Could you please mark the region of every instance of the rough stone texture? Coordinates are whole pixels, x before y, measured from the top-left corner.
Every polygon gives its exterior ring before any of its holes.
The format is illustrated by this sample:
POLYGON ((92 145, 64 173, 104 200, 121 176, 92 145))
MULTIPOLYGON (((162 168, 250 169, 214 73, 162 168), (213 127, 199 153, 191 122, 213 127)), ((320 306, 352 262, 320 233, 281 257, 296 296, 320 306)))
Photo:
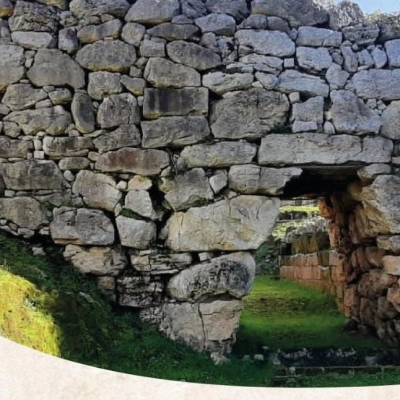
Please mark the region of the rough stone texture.
POLYGON ((50 158, 55 159, 60 159, 63 157, 84 156, 88 154, 89 149, 93 148, 93 144, 91 139, 87 137, 45 137, 43 140, 43 150, 50 158))
POLYGON ((307 70, 318 71, 316 72, 327 70, 332 64, 332 58, 329 53, 328 49, 324 48, 317 48, 317 49, 305 47, 298 47, 296 51, 296 56, 300 67, 307 70))
POLYGON ((11 110, 16 111, 23 110, 29 108, 33 106, 38 102, 47 98, 47 94, 44 90, 40 89, 36 89, 28 84, 13 84, 8 87, 1 102, 8 106, 11 110))
POLYGON ((248 7, 245 0, 206 0, 205 3, 207 10, 213 13, 225 13, 230 15, 234 17, 235 19, 240 20, 247 16, 248 16, 249 12, 248 7))
POLYGON ((26 158, 28 151, 33 148, 32 142, 28 141, 13 140, 7 137, 0 136, 0 158, 26 158))
POLYGON ((77 37, 81 43, 93 43, 99 40, 106 38, 111 38, 115 39, 118 38, 122 28, 122 24, 119 20, 115 19, 110 21, 109 21, 99 25, 89 25, 84 27, 78 31, 77 37))
POLYGON ((340 2, 340 3, 329 8, 329 24, 332 29, 337 30, 348 26, 362 24, 364 21, 364 16, 362 11, 359 5, 353 2, 340 2))
POLYGON ((101 100, 105 97, 113 94, 117 94, 122 92, 122 88, 120 80, 120 75, 115 73, 105 72, 94 72, 89 74, 88 94, 94 99, 101 100))
POLYGON ((24 69, 23 64, 25 60, 24 57, 24 49, 21 47, 13 45, 6 45, 0 44, 0 53, 2 56, 0 59, 0 92, 2 92, 6 89, 8 85, 19 81, 22 77, 24 73, 24 69))
POLYGON ((131 22, 136 22, 148 24, 158 24, 164 22, 170 21, 175 16, 179 14, 180 5, 178 0, 165 0, 162 2, 155 0, 138 0, 129 10, 126 16, 126 21, 131 22))
POLYGON ((73 99, 71 106, 72 117, 79 132, 84 133, 92 133, 95 129, 95 116, 92 102, 89 96, 85 93, 76 93, 73 99))
POLYGON ((171 23, 162 23, 164 24, 157 25, 147 31, 148 34, 152 36, 157 37, 163 38, 171 41, 176 40, 187 40, 200 30, 195 25, 189 24, 183 24, 183 25, 171 23))
POLYGON ((124 207, 143 217, 155 220, 158 218, 158 214, 154 209, 153 204, 151 198, 149 194, 146 190, 130 190, 127 195, 125 199, 125 205, 124 207))
POLYGON ((134 269, 140 272, 146 272, 155 275, 174 274, 178 272, 183 269, 187 268, 192 263, 193 259, 190 253, 183 253, 161 254, 156 254, 152 254, 141 256, 131 256, 131 262, 134 269))
POLYGON ((326 47, 339 47, 342 42, 342 33, 333 31, 328 29, 318 28, 307 26, 303 26, 299 28, 296 43, 297 46, 326 47))
POLYGON ((116 217, 116 222, 120 239, 123 246, 139 249, 145 249, 149 247, 152 242, 156 239, 156 225, 152 222, 148 222, 131 218, 129 218, 122 216, 116 217))
POLYGON ((399 253, 400 251, 400 236, 378 236, 377 240, 377 244, 379 248, 390 251, 394 253, 399 253))
POLYGON ((123 125, 115 130, 110 132, 106 132, 96 137, 93 141, 94 146, 101 152, 107 152, 111 150, 115 150, 126 147, 135 147, 139 145, 141 141, 140 133, 138 129, 135 125, 123 125))
POLYGON ((400 139, 400 101, 394 101, 382 112, 382 125, 381 134, 387 138, 396 140, 400 139))
POLYGON ((96 16, 100 16, 104 14, 108 14, 117 17, 124 17, 129 8, 129 3, 124 0, 114 0, 111 2, 107 0, 72 0, 70 4, 70 9, 73 15, 81 19, 96 16))
POLYGON ((195 24, 201 29, 202 33, 212 32, 217 35, 226 36, 231 36, 235 33, 236 29, 236 23, 234 18, 225 14, 211 14, 199 18, 195 20, 195 24))
POLYGON ((322 79, 315 76, 303 73, 293 70, 289 70, 284 72, 280 75, 276 86, 278 90, 280 90, 286 93, 295 92, 300 92, 310 96, 320 96, 327 97, 329 94, 329 87, 322 79))
POLYGON ((119 295, 119 304, 122 306, 141 308, 156 306, 161 303, 164 284, 160 281, 152 281, 150 276, 126 276, 126 275, 117 279, 117 291, 119 295))
POLYGON ((50 48, 55 47, 56 42, 55 37, 51 34, 47 32, 13 32, 11 35, 13 42, 27 49, 33 50, 37 50, 41 48, 50 48))
POLYGON ((223 200, 209 206, 189 209, 186 213, 179 212, 173 215, 168 222, 168 233, 167 246, 176 251, 228 251, 257 249, 266 239, 279 213, 279 200, 275 198, 270 199, 258 196, 240 196, 230 200, 223 200))
POLYGON ((219 95, 222 95, 227 92, 245 89, 249 88, 252 84, 254 79, 253 75, 249 73, 242 74, 238 73, 234 74, 227 74, 220 72, 212 72, 203 76, 202 84, 213 92, 219 95))

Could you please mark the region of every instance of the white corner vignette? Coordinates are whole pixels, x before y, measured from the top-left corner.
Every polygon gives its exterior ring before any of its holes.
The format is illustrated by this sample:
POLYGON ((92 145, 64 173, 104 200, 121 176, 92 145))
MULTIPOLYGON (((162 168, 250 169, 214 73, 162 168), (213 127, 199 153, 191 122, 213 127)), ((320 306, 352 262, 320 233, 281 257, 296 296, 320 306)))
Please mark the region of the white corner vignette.
POLYGON ((301 389, 285 388, 265 388, 241 387, 197 384, 163 380, 118 373, 87 366, 44 354, 0 337, 0 400, 134 400, 248 400, 312 400, 347 400, 356 398, 358 400, 382 400, 391 399, 395 400, 400 398, 400 385, 369 387, 345 388, 320 388, 316 389, 308 388, 301 389))

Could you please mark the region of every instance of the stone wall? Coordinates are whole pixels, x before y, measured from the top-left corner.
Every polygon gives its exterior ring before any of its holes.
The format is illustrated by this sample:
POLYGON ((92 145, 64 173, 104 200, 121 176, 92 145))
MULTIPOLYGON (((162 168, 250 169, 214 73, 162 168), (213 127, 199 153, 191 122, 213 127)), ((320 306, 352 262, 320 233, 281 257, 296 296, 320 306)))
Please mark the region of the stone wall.
MULTIPOLYGON (((183 340, 199 350, 218 352, 230 349, 242 307, 242 298, 251 288, 255 267, 251 253, 267 239, 279 211, 280 198, 293 182, 301 180, 312 168, 329 170, 349 165, 358 172, 362 183, 356 210, 349 221, 336 220, 338 242, 351 231, 351 246, 338 246, 345 258, 365 238, 386 251, 383 263, 373 270, 378 277, 388 277, 378 298, 370 298, 369 288, 360 306, 374 316, 364 322, 381 330, 381 319, 377 313, 377 300, 386 298, 389 309, 400 309, 400 291, 397 285, 400 223, 399 179, 396 174, 399 162, 400 68, 400 30, 394 24, 389 30, 379 25, 364 25, 359 7, 346 3, 325 10, 312 0, 135 0, 49 0, 27 1, 0 0, 0 229, 25 237, 44 235, 65 248, 64 256, 80 271, 97 276, 100 287, 119 304, 141 310, 142 317, 157 324, 170 337, 183 340)), ((348 269, 349 297, 354 294, 353 271, 348 269)), ((390 334, 394 338, 397 312, 390 316, 390 334)), ((349 313, 359 319, 359 309, 355 303, 349 313)))

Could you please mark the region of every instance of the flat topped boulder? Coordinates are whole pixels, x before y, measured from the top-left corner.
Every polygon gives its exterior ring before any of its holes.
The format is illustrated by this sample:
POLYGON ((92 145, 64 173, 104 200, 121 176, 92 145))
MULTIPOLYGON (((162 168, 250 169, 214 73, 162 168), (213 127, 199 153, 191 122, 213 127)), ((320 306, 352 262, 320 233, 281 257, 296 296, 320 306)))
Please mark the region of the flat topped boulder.
POLYGON ((124 17, 130 7, 129 3, 125 0, 72 0, 70 3, 70 10, 73 15, 79 18, 85 18, 93 16, 100 16, 104 14, 108 14, 117 17, 124 17))
POLYGON ((148 24, 159 24, 159 23, 171 21, 173 17, 179 14, 180 8, 180 4, 178 0, 138 0, 129 10, 126 16, 126 21, 131 22, 136 22, 148 24))

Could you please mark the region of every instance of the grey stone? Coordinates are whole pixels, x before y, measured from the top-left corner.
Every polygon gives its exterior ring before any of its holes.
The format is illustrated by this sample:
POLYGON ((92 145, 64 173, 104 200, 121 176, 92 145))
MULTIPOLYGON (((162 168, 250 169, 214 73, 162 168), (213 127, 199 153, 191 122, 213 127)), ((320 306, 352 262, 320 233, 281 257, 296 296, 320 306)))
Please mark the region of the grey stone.
POLYGON ((257 152, 257 147, 251 143, 236 141, 238 142, 220 142, 213 144, 201 144, 185 147, 180 156, 179 161, 188 168, 203 167, 221 168, 239 164, 246 164, 251 163, 257 152))
POLYGON ((146 65, 146 68, 144 72, 144 78, 155 87, 166 87, 181 88, 187 86, 201 86, 201 78, 199 73, 194 69, 190 67, 174 63, 163 58, 153 57, 155 58, 150 58, 146 65))
POLYGON ((130 94, 126 93, 124 93, 117 95, 112 95, 109 97, 105 98, 99 108, 97 116, 97 121, 101 128, 110 128, 117 127, 121 125, 127 125, 139 123, 140 119, 139 110, 136 98, 130 94))
POLYGON ((258 71, 255 75, 256 78, 258 82, 260 82, 263 87, 268 90, 269 89, 273 89, 276 85, 278 81, 278 79, 275 75, 267 73, 259 72, 258 71))
POLYGON ((332 58, 329 53, 328 49, 322 47, 317 49, 305 47, 297 47, 296 54, 299 66, 300 67, 309 70, 318 71, 316 72, 327 70, 332 64, 332 58))
POLYGON ((128 190, 149 190, 152 186, 153 184, 150 178, 139 175, 135 175, 132 179, 129 180, 128 185, 128 190))
POLYGON ((101 100, 109 95, 118 94, 122 92, 122 88, 120 80, 120 75, 116 73, 106 72, 93 72, 89 74, 88 92, 91 97, 96 100, 101 100))
POLYGON ((2 56, 0 59, 0 93, 4 91, 8 85, 19 81, 23 77, 24 73, 24 64, 25 60, 24 55, 24 50, 22 47, 13 45, 4 45, 0 44, 0 53, 2 56))
POLYGON ((201 205, 208 201, 213 199, 213 192, 209 184, 209 181, 203 169, 199 168, 195 168, 187 172, 170 177, 166 177, 162 178, 161 183, 159 187, 162 192, 166 193, 165 199, 174 211, 184 210, 194 206, 201 205))
POLYGON ((0 0, 0 18, 9 17, 12 15, 14 7, 10 0, 0 0))
POLYGON ((128 218, 123 216, 117 216, 116 221, 117 227, 121 243, 124 246, 139 249, 145 249, 149 248, 150 244, 155 241, 156 237, 156 226, 154 222, 148 222, 141 220, 137 220, 132 218, 128 218))
POLYGON ((359 24, 363 24, 364 20, 364 16, 362 11, 359 5, 353 2, 342 1, 338 4, 333 5, 333 7, 329 7, 329 24, 331 29, 338 30, 345 27, 350 26, 354 26, 359 24))
POLYGON ((76 127, 78 131, 84 134, 93 132, 95 129, 95 115, 93 105, 91 100, 89 96, 85 93, 77 92, 74 97, 71 106, 71 111, 76 127))
POLYGON ((142 144, 144 148, 153 148, 170 146, 173 147, 179 147, 198 143, 203 141, 210 136, 210 131, 207 119, 202 116, 192 117, 165 117, 152 121, 143 121, 141 124, 143 135, 143 142, 142 144))
POLYGON ((293 105, 292 110, 292 119, 305 122, 315 122, 320 125, 322 125, 324 118, 324 101, 323 97, 319 96, 318 97, 314 97, 302 103, 297 103, 293 105))
POLYGON ((140 53, 141 57, 165 57, 165 43, 158 41, 145 39, 141 42, 140 47, 140 53))
POLYGON ((136 96, 143 96, 145 87, 146 87, 146 82, 144 79, 140 78, 132 78, 125 75, 122 75, 120 79, 121 84, 130 92, 136 96))
POLYGON ((240 73, 228 74, 221 72, 211 72, 203 76, 203 86, 207 87, 213 92, 217 94, 221 95, 227 92, 245 89, 250 88, 254 79, 253 74, 248 73, 242 74, 240 73))
POLYGON ((289 70, 283 72, 279 77, 278 82, 276 87, 277 89, 286 93, 295 92, 299 92, 311 96, 320 96, 327 97, 329 94, 329 87, 323 80, 318 77, 293 70, 289 70))
POLYGON ((134 23, 126 23, 123 27, 121 37, 126 43, 139 47, 140 44, 144 36, 146 29, 143 25, 138 24, 134 23))
POLYGON ((201 0, 181 0, 182 12, 183 15, 193 19, 195 19, 202 16, 207 15, 208 12, 206 7, 203 1, 201 0))
POLYGON ((191 266, 173 277, 169 282, 167 288, 167 292, 170 297, 179 301, 194 301, 222 295, 228 295, 239 299, 245 296, 251 289, 255 273, 255 262, 252 256, 248 253, 243 252, 241 253, 235 253, 215 258, 208 262, 191 266))
POLYGON ((72 100, 72 95, 69 89, 57 89, 54 91, 49 93, 48 95, 53 105, 62 105, 69 104, 72 100))
POLYGON ((28 49, 32 50, 36 50, 42 48, 50 48, 55 47, 56 42, 55 38, 51 33, 45 32, 32 32, 16 31, 11 34, 12 41, 16 44, 28 49))
POLYGON ((389 140, 381 138, 369 138, 361 139, 357 137, 349 135, 338 135, 328 136, 324 134, 310 133, 302 134, 272 134, 262 139, 260 148, 258 154, 258 163, 261 165, 298 165, 314 163, 329 165, 344 164, 350 162, 377 163, 385 163, 390 162, 393 145, 389 140))
POLYGON ((283 62, 280 58, 255 54, 250 54, 240 58, 240 62, 247 64, 252 67, 257 71, 272 73, 277 75, 282 69, 283 62))
POLYGON ((387 55, 385 51, 377 47, 375 47, 371 54, 373 58, 375 65, 376 68, 381 68, 385 66, 388 60, 387 55))
POLYGON ((240 20, 248 16, 249 10, 247 5, 246 0, 206 0, 205 2, 208 10, 213 13, 223 13, 228 14, 234 17, 235 19, 240 20))
POLYGON ((36 54, 32 68, 27 72, 27 76, 32 83, 36 86, 42 87, 45 86, 70 86, 76 89, 82 88, 85 84, 85 79, 84 72, 74 60, 66 54, 56 49, 40 49, 36 54))
POLYGON ((69 244, 80 245, 103 246, 109 246, 113 244, 115 239, 115 234, 114 227, 110 219, 101 210, 85 209, 77 209, 64 207, 53 210, 54 218, 50 225, 50 235, 55 243, 64 245, 69 244))
POLYGON ((105 174, 95 173, 91 171, 80 171, 77 175, 72 188, 72 193, 82 196, 83 200, 88 207, 98 208, 113 212, 115 208, 122 196, 122 193, 117 189, 115 180, 105 174))
POLYGON ((115 20, 108 21, 102 24, 98 25, 87 25, 78 31, 77 36, 81 43, 93 43, 108 37, 110 38, 117 39, 122 29, 122 24, 120 20, 114 19, 115 20))
POLYGON ((362 181, 365 182, 370 182, 374 180, 377 176, 382 175, 387 175, 391 173, 391 169, 390 165, 384 164, 372 164, 362 168, 357 171, 357 174, 362 181))
POLYGON ((388 59, 389 59, 389 67, 400 67, 400 39, 396 39, 396 40, 389 41, 385 43, 385 47, 388 59))
POLYGON ((84 156, 88 154, 89 149, 93 148, 93 144, 91 138, 85 137, 59 137, 55 138, 46 136, 43 140, 43 149, 46 155, 54 159, 59 159, 66 156, 84 156))
POLYGON ((79 50, 76 56, 76 61, 83 67, 89 70, 94 71, 124 72, 132 66, 136 60, 136 52, 134 47, 119 40, 112 41, 98 41, 92 44, 88 44, 79 50))
POLYGON ((400 236, 378 236, 377 239, 377 244, 380 249, 382 249, 390 251, 395 253, 399 253, 400 251, 400 236))
POLYGON ((369 25, 367 26, 358 26, 346 27, 342 30, 344 37, 344 39, 355 43, 358 45, 365 45, 374 44, 379 35, 380 31, 378 25, 369 25))
POLYGON ((0 198, 0 217, 14 223, 20 227, 35 230, 48 223, 48 221, 45 208, 35 199, 28 197, 15 197, 11 198, 0 198))
POLYGON ((326 75, 326 79, 331 87, 331 89, 336 89, 343 88, 345 85, 350 75, 349 73, 345 71, 337 64, 333 63, 329 69, 327 71, 326 75))
POLYGON ((381 134, 386 137, 390 139, 399 140, 400 138, 400 101, 394 101, 382 112, 382 125, 381 134))
POLYGON ((113 131, 109 132, 105 132, 93 139, 93 143, 96 148, 101 152, 107 152, 111 150, 119 149, 125 147, 134 147, 140 145, 141 141, 140 133, 138 129, 135 125, 123 125, 113 131))
POLYGON ((344 58, 344 69, 349 72, 356 72, 358 68, 358 60, 356 55, 349 46, 347 46, 342 48, 342 54, 344 58))
POLYGON ((202 33, 212 32, 217 35, 226 36, 233 36, 236 30, 236 23, 234 18, 228 15, 224 14, 211 14, 199 18, 195 20, 195 24, 201 29, 202 33))
POLYGON ((60 169, 60 170, 64 171, 65 170, 69 170, 73 171, 75 170, 79 171, 88 168, 90 163, 88 159, 84 157, 67 157, 62 159, 61 159, 58 165, 60 169))
POLYGON ((172 89, 162 88, 160 89, 145 89, 144 95, 143 114, 144 118, 153 119, 165 116, 207 115, 208 111, 208 89, 204 88, 194 88, 172 89))
POLYGON ((131 263, 134 269, 140 272, 145 273, 150 273, 151 275, 172 274, 176 274, 180 270, 184 269, 189 266, 192 262, 192 257, 190 253, 185 253, 157 254, 158 253, 141 256, 131 256, 131 263))
POLYGON ((166 245, 175 251, 231 251, 257 249, 266 239, 271 231, 279 212, 279 199, 256 196, 240 196, 230 200, 224 200, 208 206, 192 208, 185 213, 180 212, 173 214, 168 223, 168 237, 166 245))
POLYGON ((379 25, 381 32, 379 37, 380 41, 384 42, 389 40, 398 39, 400 38, 400 34, 399 17, 397 13, 394 13, 390 14, 386 14, 385 17, 383 21, 379 21, 379 25))
POLYGON ((353 92, 341 90, 343 91, 331 91, 332 109, 331 107, 332 121, 336 130, 336 132, 361 134, 366 133, 378 133, 381 126, 381 120, 380 116, 371 111, 364 103, 361 99, 356 96, 353 92))
POLYGON ((194 43, 181 41, 175 41, 167 44, 167 52, 169 57, 174 61, 178 63, 190 66, 201 71, 218 67, 221 63, 221 59, 219 55, 214 52, 213 50, 205 48, 194 43))
POLYGON ((70 9, 73 15, 80 19, 88 18, 95 16, 101 16, 107 14, 120 18, 124 17, 129 8, 129 3, 125 0, 115 0, 111 1, 105 0, 72 0, 70 4, 70 9))
POLYGON ((165 0, 161 2, 154 0, 138 0, 130 9, 127 14, 125 19, 129 22, 136 22, 154 25, 164 22, 171 21, 173 17, 179 14, 180 9, 180 5, 178 0, 165 0))
POLYGON ((236 38, 240 46, 246 46, 251 48, 255 52, 264 55, 269 55, 277 57, 289 57, 295 53, 295 44, 286 33, 275 31, 267 31, 245 30, 239 30, 235 35, 236 38))
POLYGON ((358 60, 358 64, 362 66, 372 67, 374 65, 374 61, 371 55, 368 51, 368 50, 365 49, 358 53, 357 54, 358 60))
POLYGON ((293 124, 292 127, 292 132, 295 133, 304 132, 317 131, 318 129, 318 124, 314 121, 308 121, 308 122, 296 120, 293 124))
POLYGON ((243 138, 258 138, 266 134, 279 125, 284 124, 289 110, 289 103, 285 95, 278 93, 258 88, 250 89, 252 90, 235 92, 230 96, 216 102, 212 105, 211 118, 211 129, 214 136, 218 138, 238 139, 243 138))
POLYGON ((13 163, 5 163, 0 166, 1 173, 7 188, 13 190, 61 190, 63 183, 63 178, 61 173, 57 166, 53 161, 41 160, 31 160, 29 161, 21 161, 13 163))
POLYGON ((318 28, 307 26, 301 26, 298 31, 296 42, 296 46, 327 47, 338 47, 342 44, 343 37, 342 33, 334 31, 328 29, 318 28))
POLYGON ((64 258, 68 261, 70 261, 74 268, 85 274, 91 274, 97 276, 116 276, 126 267, 128 263, 126 255, 118 249, 109 247, 92 247, 86 248, 74 245, 67 245, 63 254, 64 258))
POLYGON ((8 87, 4 96, 1 102, 8 106, 11 110, 16 111, 23 110, 29 108, 33 106, 38 102, 47 98, 47 94, 44 90, 40 89, 36 89, 28 84, 13 84, 8 87))
POLYGON ((28 110, 13 112, 3 119, 7 122, 15 122, 23 130, 26 135, 34 135, 41 131, 45 131, 49 134, 54 136, 63 134, 72 121, 70 113, 64 110, 62 106, 54 106, 56 107, 34 110, 28 110))
POLYGON ((127 195, 125 199, 125 203, 124 208, 128 209, 141 216, 147 218, 154 220, 158 219, 158 215, 155 210, 149 193, 145 190, 130 190, 127 195))
POLYGON ((164 23, 147 30, 147 34, 152 35, 150 36, 160 37, 171 41, 176 40, 187 40, 200 30, 195 25, 189 24, 184 24, 164 23))
POLYGON ((58 40, 58 48, 61 50, 66 52, 70 54, 76 53, 79 47, 76 30, 74 27, 69 27, 59 31, 58 40))
MULTIPOLYGON (((268 29, 268 20, 266 16, 264 15, 258 14, 254 14, 252 15, 251 15, 247 18, 240 24, 238 28, 241 29, 268 29)), ((280 29, 272 29, 271 27, 271 30, 282 30, 280 29)), ((272 17, 275 18, 277 17, 272 17)), ((288 24, 287 27, 288 29, 288 24)))
POLYGON ((351 82, 355 89, 358 96, 365 99, 378 99, 386 101, 395 100, 400 100, 400 87, 397 83, 400 78, 400 70, 388 70, 372 69, 370 70, 357 72, 352 78, 351 82))
POLYGON ((99 157, 96 163, 96 169, 106 172, 110 172, 133 173, 146 176, 159 174, 161 170, 168 166, 170 162, 168 153, 158 150, 146 150, 130 148, 124 148, 116 151, 105 153, 99 157))
POLYGON ((7 137, 0 136, 0 159, 3 158, 7 159, 8 158, 26 158, 29 150, 33 149, 32 141, 13 140, 7 137))

